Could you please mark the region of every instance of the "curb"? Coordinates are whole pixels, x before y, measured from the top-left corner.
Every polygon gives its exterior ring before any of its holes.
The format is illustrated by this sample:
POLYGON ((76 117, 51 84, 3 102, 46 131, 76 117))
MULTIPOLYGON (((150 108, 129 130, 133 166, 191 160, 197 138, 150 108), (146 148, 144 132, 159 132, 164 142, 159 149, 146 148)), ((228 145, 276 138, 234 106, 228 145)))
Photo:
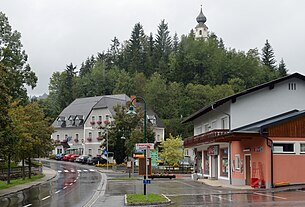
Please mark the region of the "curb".
POLYGON ((167 195, 161 194, 167 201, 163 202, 154 202, 150 203, 144 202, 140 202, 128 204, 127 201, 127 194, 125 194, 124 197, 124 206, 157 206, 155 205, 159 206, 163 206, 163 205, 165 206, 171 204, 171 200, 166 196, 167 195))
MULTIPOLYGON (((47 179, 42 181, 40 180, 32 181, 34 182, 38 182, 34 184, 31 184, 31 182, 23 184, 19 185, 19 189, 13 190, 10 191, 12 192, 5 193, 0 195, 0 199, 2 197, 8 196, 8 195, 17 193, 21 191, 26 190, 31 188, 45 183, 48 182, 53 179, 57 176, 57 172, 56 171, 51 169, 52 168, 48 168, 50 171, 54 171, 55 172, 51 177, 47 179), (26 186, 24 187, 22 187, 22 185, 26 186)), ((18 187, 18 184, 17 186, 13 186, 12 188, 14 187, 18 187)), ((45 177, 41 178, 42 179, 45 177)), ((5 190, 6 190, 6 189, 2 189, 5 190)), ((44 167, 46 168, 48 167, 44 167)), ((10 188, 6 188, 8 189, 10 188)))

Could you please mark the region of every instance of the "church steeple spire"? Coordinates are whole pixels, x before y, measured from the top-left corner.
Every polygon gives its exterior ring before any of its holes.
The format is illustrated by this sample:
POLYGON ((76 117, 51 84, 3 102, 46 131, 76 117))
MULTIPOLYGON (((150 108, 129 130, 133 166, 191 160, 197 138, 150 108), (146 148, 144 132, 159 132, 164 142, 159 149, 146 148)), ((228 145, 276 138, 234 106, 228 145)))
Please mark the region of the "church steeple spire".
POLYGON ((201 9, 199 14, 196 19, 198 23, 205 23, 206 21, 207 20, 202 11, 202 6, 201 4, 201 9))
POLYGON ((207 20, 207 19, 203 13, 202 10, 202 4, 201 6, 200 12, 199 14, 196 19, 196 20, 198 23, 198 24, 195 28, 195 38, 198 39, 204 39, 208 37, 208 28, 205 24, 205 23, 207 20))

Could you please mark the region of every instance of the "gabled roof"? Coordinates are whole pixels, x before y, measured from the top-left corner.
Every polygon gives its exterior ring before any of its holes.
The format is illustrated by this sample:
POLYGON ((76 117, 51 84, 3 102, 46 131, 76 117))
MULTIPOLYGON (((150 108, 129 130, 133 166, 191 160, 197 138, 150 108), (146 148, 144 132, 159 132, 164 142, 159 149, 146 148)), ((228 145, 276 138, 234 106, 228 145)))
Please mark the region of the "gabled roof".
POLYGON ((284 123, 303 116, 305 115, 305 110, 300 111, 298 110, 293 110, 288 112, 275 116, 253 123, 234 129, 233 132, 259 132, 264 129, 266 129, 279 124, 284 123))
MULTIPOLYGON (((67 119, 72 115, 83 115, 84 118, 86 118, 90 113, 92 109, 92 107, 104 96, 97 96, 95 97, 79 98, 74 100, 71 104, 66 107, 60 114, 59 117, 66 117, 67 119)), ((54 127, 58 127, 56 124, 55 120, 52 125, 54 127)))
POLYGON ((120 94, 116 95, 107 95, 102 97, 93 107, 93 109, 109 108, 108 109, 110 110, 111 114, 115 114, 113 107, 117 105, 125 105, 130 99, 127 95, 123 94, 120 94))
POLYGON ((264 88, 268 88, 272 89, 273 88, 275 84, 288 80, 288 79, 297 78, 302 80, 305 81, 305 76, 298 73, 293 73, 293 74, 280 78, 274 80, 257 86, 250 88, 246 90, 232 95, 219 100, 197 111, 186 118, 182 121, 182 123, 186 123, 192 121, 197 118, 210 111, 214 108, 216 108, 221 105, 229 101, 235 102, 237 98, 257 91, 264 88))

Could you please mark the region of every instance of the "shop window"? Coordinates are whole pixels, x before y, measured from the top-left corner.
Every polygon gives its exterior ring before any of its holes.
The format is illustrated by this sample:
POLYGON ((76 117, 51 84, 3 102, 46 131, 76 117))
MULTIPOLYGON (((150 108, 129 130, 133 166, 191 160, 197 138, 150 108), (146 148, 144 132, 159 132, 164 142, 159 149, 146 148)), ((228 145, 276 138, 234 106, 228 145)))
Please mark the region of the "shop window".
POLYGON ((237 154, 235 156, 235 170, 240 171, 240 156, 241 155, 237 154))
POLYGON ((209 175, 209 157, 207 151, 204 151, 204 174, 209 175))
POLYGON ((220 170, 221 176, 228 177, 228 148, 225 148, 220 150, 221 162, 221 172, 220 170))
POLYGON ((273 146, 273 152, 276 153, 294 153, 294 143, 274 143, 273 146))
POLYGON ((300 151, 301 153, 305 153, 305 143, 300 143, 300 151))

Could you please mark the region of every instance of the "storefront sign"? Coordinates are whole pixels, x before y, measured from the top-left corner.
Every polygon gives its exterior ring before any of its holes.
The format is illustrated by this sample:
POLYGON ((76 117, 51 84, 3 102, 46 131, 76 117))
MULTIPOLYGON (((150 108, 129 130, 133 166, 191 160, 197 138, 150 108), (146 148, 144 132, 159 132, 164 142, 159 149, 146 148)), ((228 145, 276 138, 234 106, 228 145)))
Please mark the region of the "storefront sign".
POLYGON ((219 145, 212 145, 214 146, 209 146, 208 149, 208 155, 218 155, 219 153, 219 145))

